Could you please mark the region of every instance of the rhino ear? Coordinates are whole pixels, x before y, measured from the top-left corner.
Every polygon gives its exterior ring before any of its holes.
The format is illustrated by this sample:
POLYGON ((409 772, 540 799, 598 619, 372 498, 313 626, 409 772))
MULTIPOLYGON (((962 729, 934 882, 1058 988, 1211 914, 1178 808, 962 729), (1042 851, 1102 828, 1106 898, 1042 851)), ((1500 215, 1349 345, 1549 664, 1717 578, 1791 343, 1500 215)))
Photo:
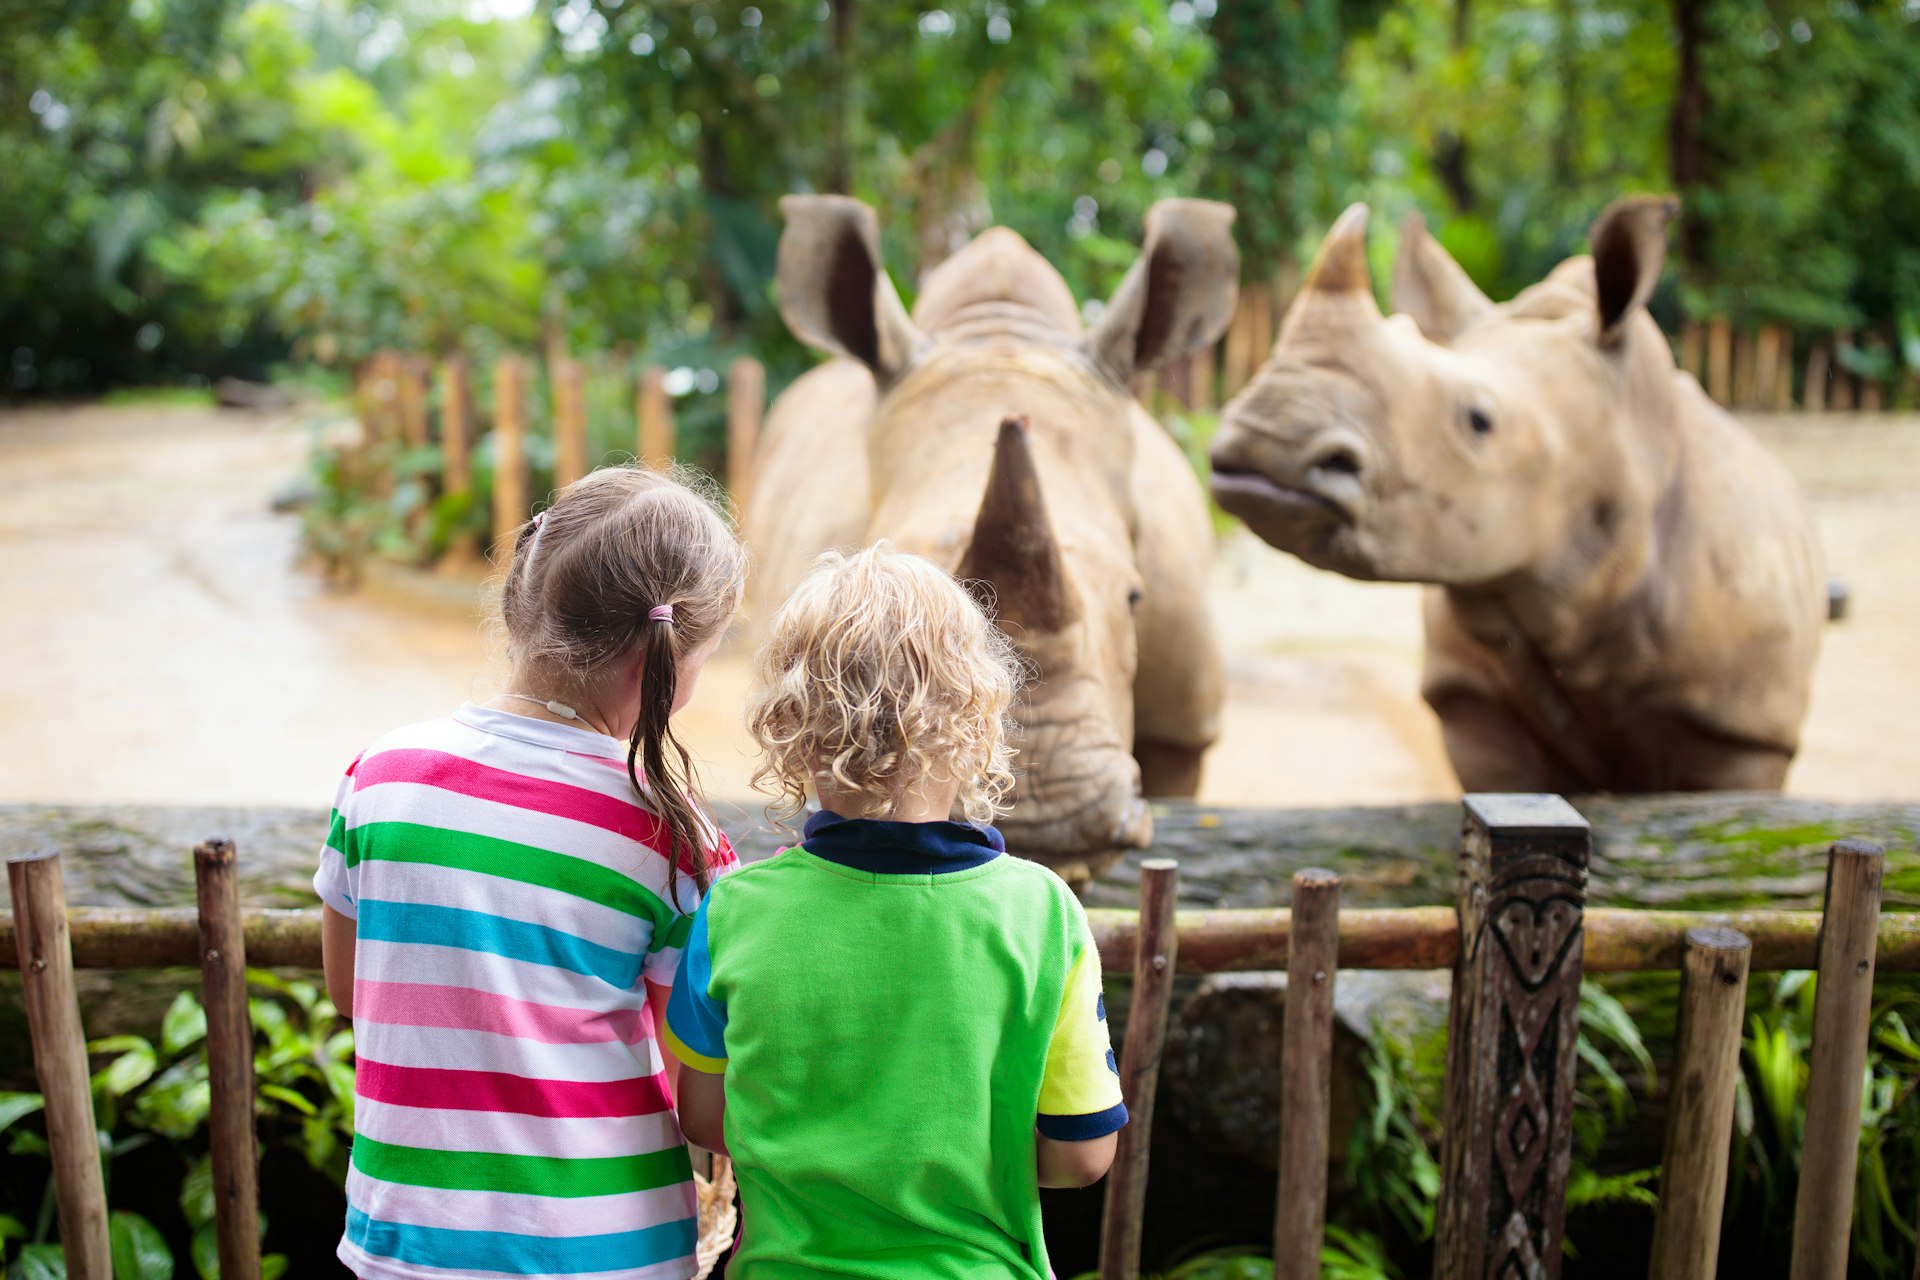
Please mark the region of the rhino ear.
POLYGON ((1589 232, 1594 268, 1599 319, 1598 343, 1605 348, 1617 345, 1624 337, 1635 314, 1643 308, 1657 286, 1667 249, 1667 225, 1680 209, 1678 198, 1670 196, 1633 196, 1614 201, 1601 215, 1589 232))
POLYGON ((1157 202, 1146 214, 1142 251, 1111 299, 1101 320, 1084 341, 1095 362, 1115 381, 1125 384, 1136 371, 1153 368, 1215 342, 1228 325, 1237 299, 1239 255, 1230 230, 1236 214, 1231 206, 1213 201, 1173 199, 1157 202))
POLYGON ((789 195, 779 201, 785 221, 778 252, 777 285, 781 315, 794 335, 806 344, 861 361, 884 383, 897 376, 928 341, 913 323, 886 273, 881 259, 877 217, 872 209, 860 201, 843 196, 789 195))
POLYGON ((1494 305, 1429 233, 1419 211, 1410 211, 1403 220, 1392 285, 1392 300, 1395 310, 1412 316, 1424 335, 1436 343, 1447 344, 1493 309, 1494 305))

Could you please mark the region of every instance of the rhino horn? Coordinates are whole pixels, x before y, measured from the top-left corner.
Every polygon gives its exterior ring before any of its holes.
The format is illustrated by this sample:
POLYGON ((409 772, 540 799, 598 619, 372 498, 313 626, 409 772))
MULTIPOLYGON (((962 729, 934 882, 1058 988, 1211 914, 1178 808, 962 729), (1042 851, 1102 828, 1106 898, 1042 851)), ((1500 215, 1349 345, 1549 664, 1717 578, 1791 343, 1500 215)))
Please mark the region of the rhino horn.
POLYGON ((957 575, 994 607, 1001 626, 1016 625, 1032 630, 1057 632, 1079 616, 1069 592, 1029 444, 1026 419, 1009 417, 1000 426, 991 470, 968 548, 957 575))
POLYGON ((1373 292, 1372 278, 1366 255, 1368 208, 1364 203, 1354 203, 1343 212, 1326 235, 1282 327, 1279 342, 1284 343, 1300 331, 1369 323, 1383 318, 1373 292))
POLYGON ((1481 292, 1466 273, 1427 230, 1423 217, 1417 210, 1408 212, 1401 225, 1400 242, 1390 294, 1395 310, 1412 316, 1425 337, 1444 345, 1492 311, 1495 305, 1481 292))

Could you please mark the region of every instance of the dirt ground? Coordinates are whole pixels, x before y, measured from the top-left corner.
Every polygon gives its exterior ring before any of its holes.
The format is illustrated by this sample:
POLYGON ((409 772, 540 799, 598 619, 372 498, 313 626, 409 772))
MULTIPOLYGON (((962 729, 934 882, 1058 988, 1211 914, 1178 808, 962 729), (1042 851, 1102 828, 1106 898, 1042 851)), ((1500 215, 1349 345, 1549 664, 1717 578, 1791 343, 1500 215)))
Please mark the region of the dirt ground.
MULTIPOLYGON (((310 427, 295 419, 195 409, 93 406, 0 412, 0 801, 326 804, 341 768, 375 735, 495 689, 499 648, 462 581, 381 581, 358 593, 332 593, 296 564, 297 518, 271 512, 270 497, 301 470, 310 427)), ((1353 582, 1306 567, 1237 531, 1222 543, 1212 590, 1229 657, 1231 682, 1224 734, 1209 760, 1203 798, 1222 804, 1321 805, 1429 800, 1457 793, 1434 720, 1417 696, 1420 633, 1417 588, 1353 582)), ((1820 521, 1830 563, 1853 591, 1851 616, 1826 634, 1810 719, 1789 791, 1844 800, 1912 796, 1920 791, 1920 603, 1911 566, 1920 550, 1920 417, 1754 419, 1751 425, 1801 478, 1820 521)), ((752 763, 738 721, 746 684, 745 655, 725 652, 711 667, 684 725, 714 795, 744 798, 752 763)))

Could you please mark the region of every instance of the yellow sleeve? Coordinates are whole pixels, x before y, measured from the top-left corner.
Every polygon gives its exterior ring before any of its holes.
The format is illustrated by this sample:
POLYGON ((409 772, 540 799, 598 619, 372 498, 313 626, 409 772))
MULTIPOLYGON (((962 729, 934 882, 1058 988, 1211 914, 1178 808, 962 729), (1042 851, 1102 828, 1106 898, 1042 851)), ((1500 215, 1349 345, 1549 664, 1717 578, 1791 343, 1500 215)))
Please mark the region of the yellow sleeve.
POLYGON ((1071 961, 1062 1002, 1050 1044, 1041 1087, 1037 1127, 1042 1136, 1061 1141, 1083 1141, 1104 1136, 1125 1126, 1128 1118, 1106 1019, 1098 951, 1082 915, 1076 951, 1071 961))

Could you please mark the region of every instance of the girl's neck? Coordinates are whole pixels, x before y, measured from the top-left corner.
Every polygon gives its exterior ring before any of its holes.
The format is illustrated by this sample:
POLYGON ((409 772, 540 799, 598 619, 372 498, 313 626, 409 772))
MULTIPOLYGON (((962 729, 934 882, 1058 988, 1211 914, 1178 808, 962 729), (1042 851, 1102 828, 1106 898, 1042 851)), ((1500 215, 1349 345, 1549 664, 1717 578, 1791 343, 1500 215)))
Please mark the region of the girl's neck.
POLYGON ((507 680, 503 692, 484 704, 489 708, 554 723, 587 729, 622 741, 630 735, 638 712, 637 699, 619 700, 592 691, 563 689, 557 681, 516 667, 507 680), (550 709, 549 703, 562 707, 561 711, 550 709))

